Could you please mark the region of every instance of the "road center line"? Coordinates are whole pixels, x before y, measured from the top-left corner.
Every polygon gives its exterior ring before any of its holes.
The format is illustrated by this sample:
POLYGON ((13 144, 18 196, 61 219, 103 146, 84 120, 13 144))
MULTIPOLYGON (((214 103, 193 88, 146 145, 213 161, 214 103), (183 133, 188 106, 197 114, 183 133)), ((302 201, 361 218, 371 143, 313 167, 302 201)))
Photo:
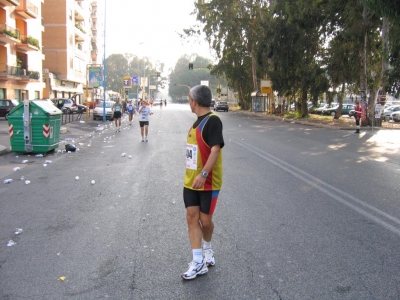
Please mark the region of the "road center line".
POLYGON ((231 140, 234 142, 274 165, 289 173, 297 178, 310 185, 343 204, 351 208, 362 215, 370 219, 388 229, 399 236, 400 236, 400 229, 392 225, 381 218, 376 216, 364 209, 354 204, 340 196, 341 195, 368 209, 385 218, 395 223, 400 225, 400 220, 377 208, 325 182, 315 177, 300 169, 295 167, 264 151, 252 145, 235 140, 231 140))

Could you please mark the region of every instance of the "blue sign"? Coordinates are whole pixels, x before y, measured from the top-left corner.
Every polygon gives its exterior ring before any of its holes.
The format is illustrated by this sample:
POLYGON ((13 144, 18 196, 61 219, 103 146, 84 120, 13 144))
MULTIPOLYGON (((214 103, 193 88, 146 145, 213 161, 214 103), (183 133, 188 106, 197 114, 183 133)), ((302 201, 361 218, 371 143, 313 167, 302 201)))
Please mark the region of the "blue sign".
POLYGON ((136 84, 136 86, 139 82, 138 76, 133 76, 131 77, 132 81, 132 84, 136 84))
POLYGON ((102 85, 103 81, 103 70, 102 66, 89 66, 88 70, 89 72, 89 77, 88 82, 89 80, 89 86, 97 88, 102 85))

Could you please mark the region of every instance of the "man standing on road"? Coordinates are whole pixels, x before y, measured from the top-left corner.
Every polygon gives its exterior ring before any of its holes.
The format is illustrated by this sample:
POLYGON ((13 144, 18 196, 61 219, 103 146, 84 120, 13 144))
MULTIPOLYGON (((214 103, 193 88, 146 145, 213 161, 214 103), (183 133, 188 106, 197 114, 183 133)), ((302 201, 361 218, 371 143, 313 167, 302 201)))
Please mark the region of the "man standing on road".
POLYGON ((113 113, 113 117, 115 121, 116 132, 121 132, 121 119, 123 111, 123 107, 121 103, 120 102, 120 98, 117 98, 115 103, 113 104, 112 109, 113 113))
POLYGON ((356 104, 354 118, 355 116, 356 122, 356 129, 355 133, 360 133, 360 122, 362 109, 359 102, 358 101, 354 104, 356 104))
POLYGON ((141 131, 142 142, 148 142, 148 133, 149 119, 149 115, 153 114, 152 113, 147 101, 143 100, 142 99, 141 106, 138 111, 139 115, 139 123, 141 131))
POLYGON ((192 250, 193 257, 193 261, 189 263, 189 269, 180 276, 186 280, 194 279, 198 275, 202 275, 208 272, 208 267, 215 266, 215 260, 213 251, 211 247, 211 241, 214 228, 214 224, 212 218, 222 184, 222 150, 224 143, 222 132, 223 127, 220 118, 215 114, 211 112, 210 107, 212 96, 211 90, 206 86, 202 85, 198 85, 190 89, 189 96, 189 102, 192 112, 196 114, 198 118, 189 130, 187 138, 186 161, 186 170, 184 178, 184 185, 183 196, 186 209, 186 216, 188 227, 189 238, 192 250), (202 238, 203 240, 203 250, 202 247, 202 238))

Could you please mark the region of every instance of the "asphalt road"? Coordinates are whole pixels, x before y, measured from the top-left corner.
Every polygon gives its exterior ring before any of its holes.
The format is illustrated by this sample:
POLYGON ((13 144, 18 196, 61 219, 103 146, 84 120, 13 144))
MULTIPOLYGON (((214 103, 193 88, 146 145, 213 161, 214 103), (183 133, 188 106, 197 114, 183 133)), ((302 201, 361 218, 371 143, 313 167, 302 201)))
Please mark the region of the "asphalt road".
POLYGON ((137 118, 130 128, 125 120, 121 134, 100 121, 71 125, 70 131, 80 152, 50 154, 42 158, 11 153, 0 157, 0 172, 2 179, 13 178, 13 183, 0 185, 0 299, 303 299, 400 299, 400 206, 400 156, 397 144, 398 132, 364 132, 357 137, 353 132, 266 120, 253 115, 230 112, 218 112, 224 124, 224 182, 214 219, 216 224, 213 244, 217 263, 207 274, 189 282, 183 282, 179 275, 186 270, 191 257, 182 194, 182 184, 185 165, 185 147, 187 131, 196 118, 185 105, 169 105, 161 109, 156 107, 150 121, 149 143, 140 142, 137 118), (15 234, 16 228, 21 228, 23 233, 15 234), (7 246, 10 240, 17 243, 13 246, 7 246))

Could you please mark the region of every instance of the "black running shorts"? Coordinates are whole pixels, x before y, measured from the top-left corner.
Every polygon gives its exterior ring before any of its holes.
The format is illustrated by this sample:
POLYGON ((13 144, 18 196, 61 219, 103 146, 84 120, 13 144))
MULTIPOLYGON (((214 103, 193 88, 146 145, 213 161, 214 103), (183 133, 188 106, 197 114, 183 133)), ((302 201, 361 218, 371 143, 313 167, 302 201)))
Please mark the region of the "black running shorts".
POLYGON ((149 121, 139 121, 140 125, 140 127, 144 127, 146 124, 148 126, 149 125, 149 121))
POLYGON ((114 118, 116 119, 120 119, 121 117, 121 111, 115 111, 114 114, 114 118))
POLYGON ((185 208, 189 207, 190 206, 198 206, 200 207, 200 211, 205 214, 212 215, 214 212, 218 198, 219 192, 219 190, 215 191, 202 191, 192 190, 184 187, 183 194, 184 204, 185 202, 185 208))

